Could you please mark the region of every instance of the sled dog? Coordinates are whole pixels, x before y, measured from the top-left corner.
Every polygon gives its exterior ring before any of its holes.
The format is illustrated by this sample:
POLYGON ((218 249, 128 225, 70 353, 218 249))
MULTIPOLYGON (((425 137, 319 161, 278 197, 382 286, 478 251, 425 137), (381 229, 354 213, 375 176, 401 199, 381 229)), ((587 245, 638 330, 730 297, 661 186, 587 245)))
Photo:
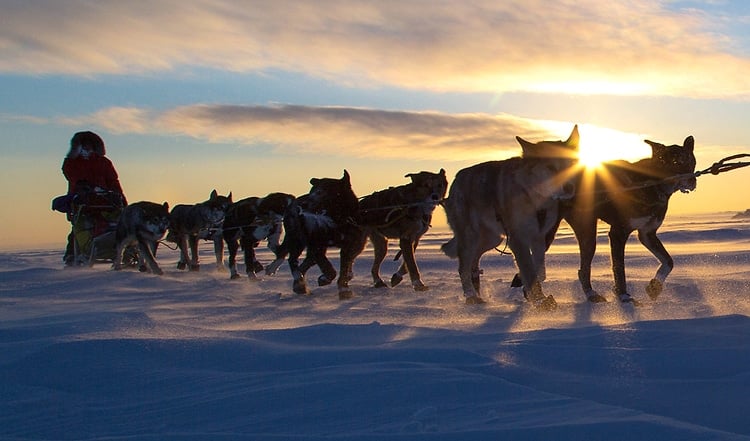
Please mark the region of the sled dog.
POLYGON ((155 255, 158 241, 163 238, 169 226, 169 207, 167 202, 160 204, 152 202, 142 201, 128 205, 124 208, 120 216, 115 233, 116 249, 113 267, 116 271, 122 268, 123 255, 126 248, 132 245, 137 245, 139 266, 141 271, 149 271, 159 275, 164 274, 155 259, 155 255))
POLYGON ((485 252, 498 246, 504 238, 513 254, 520 273, 526 297, 536 306, 545 309, 553 309, 556 305, 554 298, 543 294, 540 283, 545 277, 544 271, 545 235, 558 221, 559 200, 574 197, 575 186, 571 180, 576 162, 579 138, 576 125, 567 141, 545 141, 531 143, 517 137, 525 155, 504 160, 481 163, 459 171, 451 186, 445 206, 448 222, 455 236, 441 248, 449 257, 458 257, 461 285, 468 304, 484 303, 479 291, 479 260, 485 252), (553 156, 543 157, 538 152, 557 151, 553 156))
POLYGON ((425 291, 429 289, 421 279, 415 256, 415 250, 421 237, 430 227, 433 211, 443 201, 448 186, 445 170, 441 169, 438 174, 425 171, 404 175, 411 179, 411 183, 379 191, 360 199, 361 222, 374 247, 374 259, 371 272, 375 288, 388 286, 380 277, 380 268, 388 249, 388 239, 399 239, 400 253, 404 261, 391 279, 391 286, 395 286, 402 281, 403 275, 408 272, 414 291, 425 291))
MULTIPOLYGON (((254 197, 249 197, 233 203, 227 211, 222 227, 222 235, 229 252, 230 279, 236 279, 240 278, 237 268, 236 258, 239 248, 243 249, 247 276, 251 280, 257 280, 256 274, 264 269, 255 256, 255 249, 261 240, 267 240, 269 249, 275 253, 278 249, 283 226, 283 216, 289 206, 295 198, 293 195, 282 193, 272 193, 262 198, 254 197)), ((221 261, 223 257, 223 249, 221 242, 217 248, 217 260, 221 261)))
MULTIPOLYGON (((633 231, 637 231, 639 241, 661 262, 655 275, 645 289, 650 298, 655 300, 662 291, 664 282, 674 265, 673 260, 656 234, 665 218, 671 195, 678 191, 686 193, 696 189, 694 142, 693 136, 688 136, 681 145, 665 145, 648 140, 644 141, 651 146, 653 156, 633 163, 622 161, 612 161, 593 171, 581 171, 578 180, 578 190, 574 199, 561 203, 560 219, 565 219, 574 231, 579 244, 580 256, 580 266, 578 277, 583 291, 590 302, 605 302, 606 298, 596 292, 591 286, 591 264, 596 250, 597 220, 600 219, 610 225, 609 236, 612 266, 614 275, 614 292, 621 302, 639 304, 628 292, 625 278, 624 251, 627 240, 633 231)), ((559 223, 559 219, 546 240, 550 246, 559 223)))
POLYGON ((327 247, 331 246, 340 247, 340 267, 337 282, 340 300, 348 299, 354 296, 348 283, 352 278, 352 267, 355 259, 365 247, 366 237, 359 223, 359 204, 356 196, 352 189, 349 173, 345 170, 342 179, 326 178, 311 178, 311 192, 295 199, 286 211, 283 222, 285 232, 283 241, 276 254, 276 259, 266 270, 267 274, 273 274, 286 255, 293 278, 293 292, 300 294, 310 294, 304 277, 307 270, 317 264, 323 274, 317 279, 320 286, 330 284, 336 277, 336 271, 326 256, 327 247), (299 264, 299 257, 306 248, 306 258, 299 264))
POLYGON ((198 271, 200 267, 198 252, 198 238, 207 237, 216 233, 207 234, 208 231, 215 231, 220 229, 225 216, 226 211, 233 201, 231 192, 226 196, 218 195, 216 190, 212 190, 208 200, 194 205, 180 204, 175 206, 170 213, 170 230, 167 239, 176 243, 180 250, 180 259, 177 265, 178 270, 188 267, 190 271, 198 271))

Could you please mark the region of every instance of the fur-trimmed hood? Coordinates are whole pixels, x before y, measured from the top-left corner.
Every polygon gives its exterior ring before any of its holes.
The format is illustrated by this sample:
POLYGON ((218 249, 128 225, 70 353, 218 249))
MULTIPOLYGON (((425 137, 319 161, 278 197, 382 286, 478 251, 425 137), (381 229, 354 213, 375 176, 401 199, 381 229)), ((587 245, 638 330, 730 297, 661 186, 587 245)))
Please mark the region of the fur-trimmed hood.
POLYGON ((75 133, 70 142, 70 149, 66 157, 73 159, 79 156, 82 146, 90 147, 98 156, 106 156, 106 150, 104 142, 100 136, 93 132, 89 131, 84 131, 75 133))

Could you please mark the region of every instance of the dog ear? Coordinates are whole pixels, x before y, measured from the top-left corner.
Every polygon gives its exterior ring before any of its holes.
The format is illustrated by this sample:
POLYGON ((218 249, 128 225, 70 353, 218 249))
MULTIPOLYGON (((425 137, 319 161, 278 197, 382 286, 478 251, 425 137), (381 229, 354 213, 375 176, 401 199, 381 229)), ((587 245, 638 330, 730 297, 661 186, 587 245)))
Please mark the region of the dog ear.
POLYGON ((441 176, 445 176, 446 174, 446 172, 442 167, 439 172, 439 173, 441 176))
POLYGON ((578 125, 576 124, 572 130, 572 131, 569 137, 565 142, 565 144, 578 150, 580 138, 578 130, 578 125))
POLYGON ((350 176, 347 170, 345 168, 344 170, 344 174, 342 178, 342 181, 348 184, 350 184, 350 176))
POLYGON ((217 197, 217 190, 215 189, 213 190, 212 191, 210 195, 210 199, 213 199, 217 197))
POLYGON ((165 201, 162 206, 163 206, 166 211, 169 211, 169 206, 168 202, 165 201))
POLYGON ((689 152, 693 152, 694 148, 694 140, 693 136, 689 136, 684 140, 683 147, 683 148, 687 149, 689 152))
POLYGON ((516 136, 516 139, 521 146, 524 153, 527 153, 527 149, 533 149, 535 145, 535 144, 525 140, 519 136, 516 136))
POLYGON ((227 197, 227 198, 230 204, 231 202, 232 204, 232 192, 230 191, 227 197))
POLYGON ((648 140, 644 140, 644 142, 648 144, 651 147, 652 151, 652 157, 654 157, 658 156, 662 148, 664 148, 664 145, 660 143, 648 140))

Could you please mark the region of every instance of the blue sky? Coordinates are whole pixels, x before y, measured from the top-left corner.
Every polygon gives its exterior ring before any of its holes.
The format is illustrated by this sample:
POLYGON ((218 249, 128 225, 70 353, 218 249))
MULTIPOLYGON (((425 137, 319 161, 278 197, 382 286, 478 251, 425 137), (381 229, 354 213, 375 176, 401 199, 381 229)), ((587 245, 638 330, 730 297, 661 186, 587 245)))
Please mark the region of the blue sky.
MULTIPOLYGON (((467 1, 376 1, 255 2, 217 1, 98 1, 4 1, 0 27, 0 150, 0 181, 7 190, 1 197, 2 248, 62 245, 69 226, 62 215, 49 211, 49 201, 67 188, 59 168, 73 132, 90 129, 103 136, 130 201, 143 200, 194 203, 206 199, 212 188, 239 198, 276 192, 306 193, 310 177, 339 176, 348 168, 358 196, 405 182, 405 173, 445 168, 450 179, 459 169, 478 162, 517 155, 516 134, 531 140, 565 138, 574 124, 580 124, 582 140, 618 158, 635 159, 648 153, 644 137, 672 145, 694 135, 699 169, 732 153, 750 152, 750 104, 750 4, 743 1, 467 1)), ((745 210, 750 200, 743 192, 749 175, 742 169, 722 176, 701 177, 696 192, 672 198, 671 213, 745 210)))

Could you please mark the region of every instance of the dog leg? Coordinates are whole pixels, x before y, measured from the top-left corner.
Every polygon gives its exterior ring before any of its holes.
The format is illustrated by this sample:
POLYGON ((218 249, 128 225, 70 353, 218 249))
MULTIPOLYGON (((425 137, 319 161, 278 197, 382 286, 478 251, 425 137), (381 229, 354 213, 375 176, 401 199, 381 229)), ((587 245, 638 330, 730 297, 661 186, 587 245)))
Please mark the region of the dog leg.
POLYGON ((509 246, 514 254, 524 287, 524 294, 527 298, 536 308, 547 311, 555 309, 557 305, 552 295, 545 296, 538 279, 537 270, 534 263, 534 258, 531 253, 530 246, 526 244, 522 234, 513 234, 512 231, 508 238, 509 246))
POLYGON ((582 221, 577 221, 572 218, 566 218, 575 233, 579 245, 580 267, 578 273, 578 278, 583 291, 589 302, 596 303, 602 303, 607 301, 605 297, 599 294, 592 288, 591 281, 591 267, 596 248, 596 228, 597 222, 593 213, 587 211, 581 215, 582 221))
POLYGON ((624 257, 625 247, 630 231, 612 226, 610 229, 609 235, 612 266, 614 277, 614 292, 623 303, 631 303, 638 307, 639 303, 627 292, 624 257))
POLYGON ((237 265, 237 255, 239 248, 239 239, 236 237, 225 237, 227 245, 228 253, 228 263, 230 274, 230 280, 235 280, 241 277, 238 272, 237 265))
POLYGON ((254 237, 248 235, 240 237, 240 243, 243 250, 245 267, 247 276, 250 281, 254 281, 259 280, 255 273, 263 271, 263 266, 257 260, 255 253, 255 248, 258 244, 254 237))
POLYGON ((430 289, 422 282, 420 273, 415 258, 415 242, 410 239, 402 238, 400 240, 400 248, 402 251, 403 259, 411 279, 412 285, 415 291, 426 291, 430 289))
POLYGON ((293 279, 293 292, 297 294, 311 294, 305 280, 304 273, 300 271, 299 258, 302 250, 290 250, 288 258, 288 262, 293 279))
POLYGON ((650 231, 638 230, 638 237, 641 243, 660 261, 660 265, 654 277, 647 286, 646 290, 649 296, 652 300, 656 300, 663 288, 663 283, 672 270, 674 266, 673 260, 667 251, 660 240, 656 235, 656 230, 650 231))
POLYGON ((122 269, 122 263, 124 251, 127 245, 127 241, 125 239, 117 241, 117 243, 113 265, 113 269, 118 271, 122 269))
POLYGON ((185 234, 180 234, 177 239, 178 248, 180 249, 180 258, 177 264, 177 269, 182 270, 186 269, 189 261, 188 248, 188 236, 185 234))
POLYGON ((381 278, 379 273, 381 265, 387 253, 388 247, 388 239, 384 236, 375 231, 372 231, 369 236, 373 245, 374 253, 374 260, 371 269, 371 273, 375 287, 380 288, 384 288, 388 286, 381 278))
POLYGON ((458 270, 463 292, 466 299, 466 304, 473 304, 484 303, 479 294, 479 277, 478 264, 480 256, 478 249, 478 245, 475 240, 465 241, 455 237, 458 253, 458 270))
POLYGON ((216 258, 217 270, 221 272, 225 270, 224 263, 224 248, 223 235, 221 231, 217 231, 213 236, 214 252, 216 258))
POLYGON ((339 277, 337 283, 340 300, 346 300, 353 297, 353 292, 349 286, 349 282, 353 277, 353 264, 355 259, 365 248, 367 237, 363 232, 351 232, 350 236, 350 240, 345 242, 342 246, 340 254, 340 268, 339 277))
POLYGON ((139 253, 142 257, 143 263, 141 264, 147 264, 150 269, 152 273, 159 275, 163 275, 163 272, 157 263, 153 254, 150 244, 143 240, 139 240, 138 243, 139 253))
POLYGON ((189 269, 191 271, 199 271, 200 269, 198 250, 198 235, 190 235, 189 240, 190 252, 193 258, 190 260, 189 269))

